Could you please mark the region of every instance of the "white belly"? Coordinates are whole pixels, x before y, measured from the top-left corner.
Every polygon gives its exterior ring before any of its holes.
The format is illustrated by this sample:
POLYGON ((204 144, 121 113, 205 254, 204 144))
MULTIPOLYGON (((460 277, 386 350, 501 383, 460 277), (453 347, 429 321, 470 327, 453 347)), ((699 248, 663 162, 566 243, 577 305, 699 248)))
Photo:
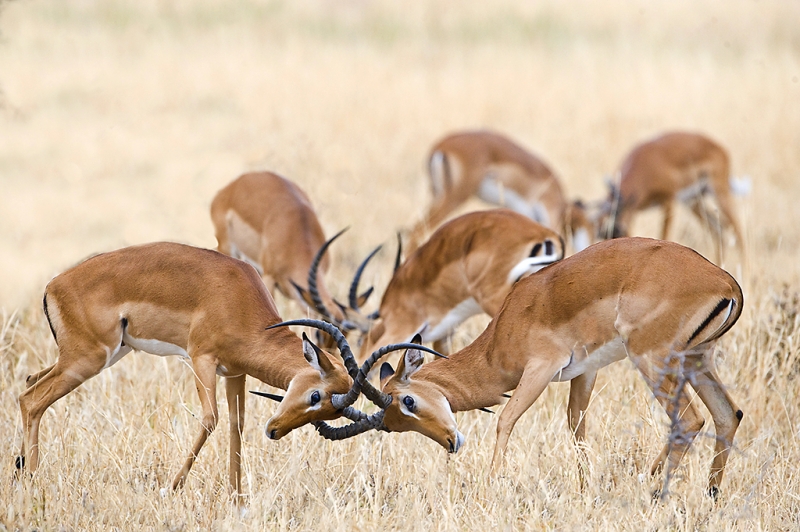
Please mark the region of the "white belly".
POLYGON ((180 356, 184 358, 189 358, 185 349, 177 345, 154 339, 143 339, 132 337, 125 331, 123 334, 123 342, 128 346, 136 350, 143 351, 152 354, 162 356, 180 356))
POLYGON ((561 382, 571 380, 583 374, 596 371, 610 364, 624 359, 627 355, 627 351, 621 337, 618 337, 613 340, 601 346, 593 351, 587 356, 583 348, 578 348, 568 364, 558 373, 553 378, 553 382, 561 382))

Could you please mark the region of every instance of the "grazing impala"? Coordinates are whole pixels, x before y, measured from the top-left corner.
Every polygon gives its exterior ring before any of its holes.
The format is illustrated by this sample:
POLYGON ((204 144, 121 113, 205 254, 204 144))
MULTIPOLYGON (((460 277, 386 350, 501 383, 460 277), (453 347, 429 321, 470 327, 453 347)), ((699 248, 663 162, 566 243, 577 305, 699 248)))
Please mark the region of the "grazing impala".
POLYGON ((743 238, 735 214, 735 208, 731 192, 729 156, 724 148, 704 135, 684 132, 671 132, 636 146, 625 159, 621 166, 618 186, 612 183, 608 198, 604 206, 600 227, 602 238, 628 236, 633 218, 637 212, 652 207, 660 207, 664 214, 661 238, 667 240, 672 220, 675 201, 686 204, 702 223, 708 226, 716 243, 716 256, 719 264, 722 247, 722 232, 727 227, 731 228, 736 238, 737 245, 743 254, 743 238), (704 196, 714 197, 719 208, 719 215, 709 213, 704 204, 704 196))
POLYGON ((244 421, 244 393, 246 374, 287 391, 287 395, 265 428, 269 438, 278 439, 298 426, 346 416, 356 419, 365 417, 342 402, 353 380, 340 361, 286 329, 268 330, 264 328, 280 321, 274 302, 255 270, 247 264, 213 251, 172 243, 158 243, 126 248, 96 256, 55 277, 47 286, 42 304, 59 350, 57 363, 27 378, 27 389, 19 398, 24 430, 22 448, 16 467, 35 471, 39 462, 38 434, 41 417, 51 404, 119 360, 133 349, 164 356, 176 355, 191 361, 202 409, 201 425, 190 455, 172 483, 173 489, 182 486, 197 456, 217 422, 216 375, 224 376, 230 417, 230 486, 241 494, 241 432, 244 421))
POLYGON ((211 204, 211 215, 220 252, 247 261, 257 269, 269 289, 277 288, 284 295, 314 309, 327 319, 338 324, 346 322, 343 310, 334 303, 322 279, 318 279, 318 271, 327 272, 329 262, 323 255, 328 246, 341 232, 326 242, 324 233, 307 195, 294 183, 273 173, 259 172, 242 175, 218 192, 211 204), (301 286, 307 280, 307 286, 301 286))
POLYGON ((471 316, 484 312, 490 316, 496 315, 514 282, 562 258, 564 254, 562 241, 558 234, 520 214, 506 209, 496 209, 465 214, 443 225, 396 270, 383 296, 377 319, 361 349, 360 360, 364 360, 374 345, 405 341, 420 329, 424 342, 435 342, 436 351, 444 351, 441 341, 446 339, 458 325, 471 316))
MULTIPOLYGON (((682 389, 687 379, 711 413, 717 433, 715 454, 709 480, 709 493, 716 495, 734 436, 743 416, 716 375, 713 352, 716 341, 732 327, 742 312, 743 297, 739 285, 729 274, 686 247, 670 242, 638 238, 627 238, 599 243, 518 282, 489 326, 472 344, 446 359, 424 364, 420 352, 408 350, 395 373, 387 363, 381 368, 383 417, 376 427, 391 431, 417 431, 437 441, 450 452, 458 449, 459 435, 452 413, 497 405, 507 391, 515 390, 499 417, 492 472, 500 470, 506 444, 517 420, 536 400, 550 382, 571 380, 568 422, 578 442, 585 438, 584 417, 599 368, 629 357, 672 419, 677 421, 682 436, 665 446, 650 470, 654 475, 666 465, 668 473, 675 469, 704 422, 699 410, 682 389)), ((374 356, 366 360, 354 384, 356 388, 378 358, 374 356)), ((366 423, 359 420, 349 429, 356 434, 366 423)))
MULTIPOLYGON (((409 251, 413 251, 420 243, 426 231, 434 228, 471 197, 475 196, 489 203, 509 208, 562 234, 567 230, 569 208, 558 179, 547 165, 537 157, 504 136, 490 131, 470 131, 449 135, 437 143, 431 151, 428 164, 433 201, 425 217, 411 231, 409 239, 409 251)), ((589 245, 586 237, 576 236, 574 247, 589 245)))

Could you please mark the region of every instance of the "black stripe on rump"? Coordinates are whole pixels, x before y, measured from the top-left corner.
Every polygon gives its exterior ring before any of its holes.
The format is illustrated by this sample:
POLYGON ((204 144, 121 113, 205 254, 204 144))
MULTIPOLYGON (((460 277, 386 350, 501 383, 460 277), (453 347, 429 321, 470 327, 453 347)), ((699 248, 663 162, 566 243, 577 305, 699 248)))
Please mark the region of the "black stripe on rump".
POLYGON ((687 344, 691 344, 694 339, 709 325, 711 321, 715 318, 730 304, 731 300, 723 298, 714 309, 710 314, 694 332, 690 337, 687 344))
POLYGON ((47 293, 45 292, 43 299, 43 307, 44 313, 48 322, 50 329, 56 343, 58 344, 57 336, 55 331, 51 320, 49 315, 47 301, 47 293))

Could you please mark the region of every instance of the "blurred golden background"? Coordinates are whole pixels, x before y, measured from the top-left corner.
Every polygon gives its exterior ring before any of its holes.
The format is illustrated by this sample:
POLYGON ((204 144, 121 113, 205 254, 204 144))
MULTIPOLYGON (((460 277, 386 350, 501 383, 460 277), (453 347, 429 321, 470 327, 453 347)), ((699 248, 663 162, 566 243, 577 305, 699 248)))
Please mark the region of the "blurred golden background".
MULTIPOLYGON (((219 429, 201 456, 184 493, 162 500, 157 489, 180 463, 195 427, 196 398, 188 372, 177 363, 143 355, 130 357, 52 408, 43 424, 42 492, 29 492, 1 483, 0 526, 80 529, 143 526, 173 530, 203 528, 383 528, 435 529, 516 528, 792 528, 800 517, 798 478, 796 348, 800 227, 800 3, 785 1, 465 1, 461 2, 321 1, 18 0, 0 5, 0 376, 1 417, 0 474, 8 476, 20 433, 16 399, 26 375, 53 362, 56 352, 39 307, 44 285, 53 276, 91 254, 143 242, 166 240, 215 247, 208 209, 214 193, 244 171, 266 168, 293 180, 309 193, 328 235, 348 225, 352 229, 334 246, 329 285, 341 295, 356 263, 367 251, 418 220, 430 200, 424 164, 431 144, 453 130, 486 127, 503 132, 546 160, 561 178, 569 198, 600 199, 605 193, 604 176, 613 174, 632 145, 668 129, 689 129, 706 133, 730 150, 734 175, 752 177, 752 194, 736 201, 748 251, 749 269, 726 263, 745 288, 746 314, 723 343, 722 374, 746 414, 723 485, 724 501, 716 507, 701 497, 712 443, 697 444, 675 500, 655 507, 636 478, 663 443, 664 418, 635 371, 614 366, 599 382, 589 419, 594 485, 580 494, 565 422, 565 387, 551 387, 513 434, 507 476, 492 485, 486 478, 496 419, 481 413, 459 415, 470 446, 450 461, 423 436, 372 434, 339 445, 321 441, 308 428, 278 443, 268 442, 260 429, 272 405, 254 404, 244 439, 252 494, 250 520, 238 521, 225 505, 227 436, 219 429)), ((711 242, 687 210, 680 209, 672 236, 710 256, 711 242)), ((392 243, 366 275, 381 291, 391 274, 392 243)), ((656 236, 660 217, 648 214, 636 220, 635 234, 656 236)), ((475 336, 481 324, 464 327, 461 342, 475 336)), ((277 298, 286 317, 297 311, 277 298)))

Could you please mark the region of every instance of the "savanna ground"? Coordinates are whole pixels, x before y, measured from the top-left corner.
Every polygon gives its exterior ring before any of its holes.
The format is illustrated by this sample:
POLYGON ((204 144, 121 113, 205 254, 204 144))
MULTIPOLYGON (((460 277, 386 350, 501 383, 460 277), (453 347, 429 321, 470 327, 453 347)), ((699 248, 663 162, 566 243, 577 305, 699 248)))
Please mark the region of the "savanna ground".
MULTIPOLYGON (((653 530, 792 529, 800 526, 800 388, 798 350, 800 195, 800 6, 796 2, 482 2, 18 1, 2 4, 0 35, 0 465, 0 529, 367 529, 566 529, 653 530), (552 385, 513 432, 503 476, 492 481, 487 474, 494 442, 495 417, 478 412, 457 415, 468 445, 454 458, 419 434, 369 434, 341 443, 325 442, 306 426, 278 442, 267 441, 262 428, 274 405, 249 398, 244 450, 248 513, 243 519, 228 501, 226 412, 180 493, 159 495, 181 465, 197 428, 199 406, 189 369, 177 361, 134 353, 50 408, 42 423, 42 463, 34 480, 16 484, 11 475, 21 435, 17 399, 26 375, 53 363, 57 351, 40 309, 41 292, 49 278, 90 254, 146 241, 169 240, 214 247, 208 207, 215 192, 246 169, 273 169, 307 189, 329 234, 347 225, 351 231, 336 244, 331 285, 341 294, 359 257, 420 216, 428 199, 423 162, 430 144, 449 130, 481 126, 502 130, 541 155, 557 170, 569 195, 597 200, 603 193, 603 176, 612 173, 633 143, 669 128, 703 130, 731 150, 734 174, 752 176, 753 193, 737 202, 746 234, 748 269, 743 272, 735 255, 725 263, 745 289, 745 314, 719 345, 719 372, 745 413, 717 503, 704 495, 714 439, 702 435, 685 461, 666 501, 654 504, 647 472, 669 429, 666 417, 628 361, 602 371, 588 415, 589 485, 581 492, 565 412, 567 385, 552 385)), ((708 255, 711 242, 683 210, 674 237, 708 255)), ((367 275, 381 290, 390 277, 391 251, 367 275)), ((464 325, 454 341, 461 346, 480 331, 485 319, 464 325)), ((658 216, 646 215, 637 222, 636 233, 655 236, 658 216)), ((277 298, 284 317, 299 316, 299 309, 277 298)))

